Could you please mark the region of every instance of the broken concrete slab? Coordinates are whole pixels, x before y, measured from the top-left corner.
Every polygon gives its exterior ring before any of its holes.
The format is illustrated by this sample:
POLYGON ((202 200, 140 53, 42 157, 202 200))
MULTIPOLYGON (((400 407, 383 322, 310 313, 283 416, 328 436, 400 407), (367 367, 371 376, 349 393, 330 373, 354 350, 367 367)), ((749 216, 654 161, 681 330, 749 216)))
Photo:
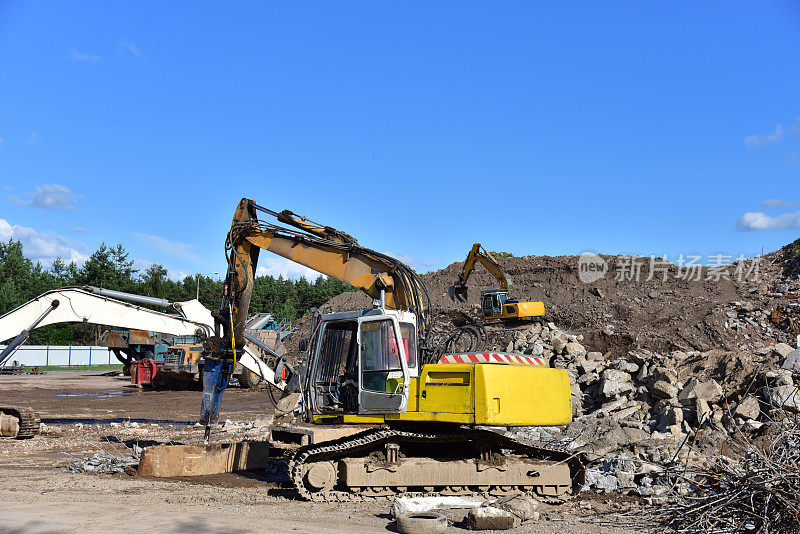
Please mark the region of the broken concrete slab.
POLYGON ((693 399, 698 398, 711 402, 716 402, 720 400, 724 393, 722 387, 713 379, 701 383, 697 379, 692 378, 679 394, 678 399, 685 404, 694 404, 693 399))
POLYGON ((568 342, 565 349, 569 357, 575 359, 585 355, 586 351, 585 347, 581 344, 576 342, 568 342))
POLYGON ((536 499, 528 495, 521 494, 499 499, 491 505, 492 506, 506 511, 516 516, 523 522, 531 520, 537 520, 539 517, 538 507, 539 503, 536 499))
POLYGON ((736 408, 735 414, 749 420, 757 420, 760 414, 760 404, 757 398, 747 395, 736 408))
POLYGON ((631 381, 631 376, 625 372, 613 369, 606 369, 602 374, 600 385, 600 390, 606 398, 612 398, 626 394, 633 391, 634 387, 631 381))
POLYGON ((784 385, 772 388, 765 388, 764 393, 771 405, 774 406, 786 409, 795 413, 800 412, 800 392, 797 387, 789 385, 784 385))
POLYGON ((772 369, 774 370, 769 370, 765 373, 765 377, 768 379, 768 383, 772 385, 774 381, 775 386, 784 385, 793 385, 793 371, 790 369, 772 369))
POLYGON ((664 399, 668 399, 673 398, 677 396, 679 391, 677 387, 664 380, 657 380, 650 388, 650 393, 657 397, 664 399))
POLYGON ((784 361, 782 365, 782 369, 787 370, 794 370, 800 368, 800 349, 795 349, 787 354, 784 361))
POLYGON ((506 530, 514 528, 521 524, 521 520, 513 514, 504 510, 489 506, 470 510, 467 521, 472 530, 506 530))
POLYGON ((159 445, 143 449, 137 472, 142 476, 163 477, 196 476, 266 468, 270 453, 271 446, 266 442, 241 442, 207 445, 159 445))
POLYGON ((434 511, 443 515, 454 524, 465 520, 470 510, 481 507, 486 502, 482 499, 469 497, 453 496, 411 497, 400 496, 395 498, 391 506, 391 516, 396 519, 405 514, 428 512, 434 511))

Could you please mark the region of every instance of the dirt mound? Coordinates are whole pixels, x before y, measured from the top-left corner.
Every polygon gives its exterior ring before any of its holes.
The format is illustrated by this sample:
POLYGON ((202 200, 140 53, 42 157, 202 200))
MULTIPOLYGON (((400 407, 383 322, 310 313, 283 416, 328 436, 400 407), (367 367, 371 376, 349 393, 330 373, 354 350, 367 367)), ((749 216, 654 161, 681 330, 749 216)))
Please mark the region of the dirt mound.
POLYGON ((788 244, 778 251, 771 255, 773 260, 778 262, 783 265, 783 273, 786 278, 791 279, 795 279, 800 278, 800 238, 792 243, 788 244))
MULTIPOLYGON (((800 244, 800 240, 755 262, 751 260, 726 266, 724 276, 712 268, 699 267, 692 271, 673 264, 641 257, 601 256, 608 269, 605 276, 591 283, 581 282, 578 256, 546 256, 500 257, 499 261, 513 281, 512 294, 517 297, 544 301, 547 312, 545 319, 574 334, 583 334, 586 346, 593 350, 620 356, 635 348, 643 347, 656 351, 726 349, 756 349, 778 342, 793 341, 798 333, 798 320, 786 321, 786 317, 798 316, 796 294, 800 286, 783 275, 784 266, 789 264, 800 244), (781 319, 774 323, 772 313, 781 309, 781 319), (637 265, 639 270, 636 278, 633 265, 637 265)), ((448 294, 448 287, 457 279, 464 262, 456 262, 441 270, 421 275, 427 285, 438 322, 454 322, 453 317, 478 319, 480 291, 498 287, 494 278, 480 266, 475 269, 468 283, 469 297, 467 303, 453 303, 448 294)), ((359 292, 338 295, 320 308, 324 312, 361 309, 371 306, 371 299, 359 292)), ((496 340, 495 346, 504 347, 511 337, 496 340)))

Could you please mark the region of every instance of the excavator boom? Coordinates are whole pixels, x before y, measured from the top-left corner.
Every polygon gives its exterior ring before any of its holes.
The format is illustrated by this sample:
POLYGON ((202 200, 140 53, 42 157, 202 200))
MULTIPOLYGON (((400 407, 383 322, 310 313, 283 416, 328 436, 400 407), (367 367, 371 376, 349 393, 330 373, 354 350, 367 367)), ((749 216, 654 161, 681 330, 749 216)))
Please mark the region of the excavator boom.
POLYGON ((228 270, 221 308, 215 315, 215 331, 219 334, 207 340, 204 354, 206 359, 203 402, 200 421, 206 425, 206 438, 210 431, 209 425, 217 420, 222 392, 235 362, 245 346, 246 321, 250 305, 259 253, 263 249, 347 283, 363 291, 374 299, 381 301, 381 308, 413 312, 419 319, 418 329, 419 346, 424 349, 429 331, 430 298, 423 282, 411 268, 391 256, 363 247, 349 234, 314 222, 287 210, 276 212, 260 206, 252 200, 244 198, 238 204, 226 242, 228 270), (266 213, 287 226, 282 226, 257 219, 259 212, 266 213))
POLYGON ((226 244, 229 255, 228 281, 221 312, 230 316, 222 328, 233 318, 233 334, 236 345, 242 344, 259 252, 263 249, 356 287, 374 299, 382 299, 382 304, 388 309, 411 311, 420 316, 423 338, 427 335, 430 300, 423 282, 413 270, 395 258, 359 245, 353 237, 336 229, 314 223, 287 210, 277 212, 266 209, 248 199, 242 199, 237 208, 226 244), (259 211, 272 215, 281 222, 294 226, 296 230, 257 220, 259 211))
POLYGON ((467 300, 467 282, 475 267, 476 262, 479 262, 493 275, 500 285, 501 290, 510 291, 512 284, 511 280, 494 257, 482 247, 480 243, 475 243, 467 256, 463 269, 454 285, 449 288, 449 294, 452 299, 464 302, 467 300))
MULTIPOLYGON (((214 322, 211 312, 196 300, 173 303, 160 299, 88 286, 77 286, 48 291, 0 317, 0 342, 14 338, 0 354, 0 367, 16 349, 26 341, 31 330, 50 324, 76 322, 163 333, 178 336, 194 336, 207 337, 213 334, 214 322), (166 308, 172 307, 177 313, 169 314, 138 306, 133 302, 166 308)), ((284 386, 275 376, 273 371, 250 348, 244 347, 239 361, 244 367, 256 373, 280 389, 284 386)))
MULTIPOLYGON (((30 326, 40 327, 51 324, 67 322, 78 322, 100 324, 124 328, 168 333, 181 336, 195 335, 199 329, 205 335, 211 334, 213 322, 210 312, 197 301, 189 301, 175 304, 181 315, 173 315, 144 308, 118 299, 122 293, 114 292, 114 297, 106 290, 85 286, 48 291, 0 317, 0 342, 19 335, 24 330, 30 330, 30 326), (35 321, 51 309, 40 321, 35 321)), ((139 298, 138 302, 163 306, 166 301, 135 295, 131 295, 139 298)))

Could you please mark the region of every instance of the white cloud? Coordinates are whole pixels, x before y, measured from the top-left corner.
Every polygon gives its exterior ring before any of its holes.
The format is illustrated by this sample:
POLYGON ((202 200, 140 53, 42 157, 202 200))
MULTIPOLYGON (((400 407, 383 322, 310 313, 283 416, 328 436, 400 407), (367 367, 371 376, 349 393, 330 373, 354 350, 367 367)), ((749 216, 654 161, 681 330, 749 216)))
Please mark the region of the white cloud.
POLYGON ((314 270, 284 258, 262 254, 259 258, 259 264, 256 271, 256 275, 269 275, 276 278, 280 276, 291 279, 296 280, 303 277, 310 281, 314 281, 320 276, 325 276, 314 270))
POLYGON ((90 62, 100 62, 101 58, 98 54, 90 53, 84 53, 80 52, 75 49, 70 49, 69 52, 68 57, 75 61, 90 62))
POLYGON ((787 135, 800 130, 800 118, 797 118, 794 124, 788 127, 784 127, 782 124, 778 124, 772 132, 764 135, 750 135, 745 138, 744 142, 746 146, 753 148, 759 147, 779 142, 781 140, 787 135))
POLYGON ((82 227, 78 226, 76 227, 71 228, 72 233, 73 232, 80 233, 88 233, 88 230, 82 227))
POLYGON ((767 230, 777 230, 800 229, 800 212, 780 214, 774 217, 769 216, 762 212, 746 212, 737 220, 737 230, 742 231, 767 230))
POLYGON ((779 123, 771 133, 762 135, 750 135, 745 138, 745 144, 749 147, 758 147, 778 142, 791 130, 785 128, 779 123))
POLYGON ((128 42, 123 41, 120 46, 125 50, 129 52, 136 57, 142 57, 141 51, 134 43, 128 42))
POLYGON ((30 147, 34 146, 36 144, 40 141, 40 137, 36 131, 33 131, 31 135, 27 141, 27 146, 30 147))
POLYGON ((6 219, 0 219, 0 241, 7 242, 11 239, 18 240, 22 243, 24 253, 26 257, 39 261, 48 266, 56 257, 60 257, 67 262, 73 261, 79 264, 85 261, 89 257, 78 249, 85 251, 87 247, 83 242, 74 242, 52 232, 40 232, 32 228, 10 224, 6 219))
POLYGON ((26 193, 27 201, 17 196, 11 196, 10 201, 14 204, 20 206, 33 206, 45 210, 75 210, 74 204, 80 197, 65 186, 57 184, 37 186, 35 191, 26 193))
POLYGON ((796 208, 800 207, 800 202, 790 201, 785 201, 780 199, 776 199, 772 198, 765 201, 760 205, 758 209, 778 208, 782 208, 787 209, 796 208))
POLYGON ((410 267, 415 270, 421 270, 425 267, 429 267, 434 266, 436 262, 432 259, 422 260, 416 260, 408 255, 401 253, 397 253, 389 251, 384 253, 404 263, 410 267))
POLYGON ((150 234, 140 233, 134 233, 133 235, 157 251, 169 256, 186 260, 193 262, 197 262, 201 259, 194 253, 192 245, 178 241, 168 239, 163 237, 150 234))

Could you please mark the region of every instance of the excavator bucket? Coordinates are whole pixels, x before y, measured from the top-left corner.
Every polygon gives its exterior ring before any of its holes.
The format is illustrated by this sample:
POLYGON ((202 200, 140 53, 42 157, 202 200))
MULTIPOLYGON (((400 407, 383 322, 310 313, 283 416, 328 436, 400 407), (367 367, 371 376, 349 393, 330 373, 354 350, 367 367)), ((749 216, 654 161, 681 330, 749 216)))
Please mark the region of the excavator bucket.
POLYGON ((453 301, 462 302, 466 302, 467 300, 468 291, 466 285, 455 284, 448 288, 448 293, 450 297, 453 301))

